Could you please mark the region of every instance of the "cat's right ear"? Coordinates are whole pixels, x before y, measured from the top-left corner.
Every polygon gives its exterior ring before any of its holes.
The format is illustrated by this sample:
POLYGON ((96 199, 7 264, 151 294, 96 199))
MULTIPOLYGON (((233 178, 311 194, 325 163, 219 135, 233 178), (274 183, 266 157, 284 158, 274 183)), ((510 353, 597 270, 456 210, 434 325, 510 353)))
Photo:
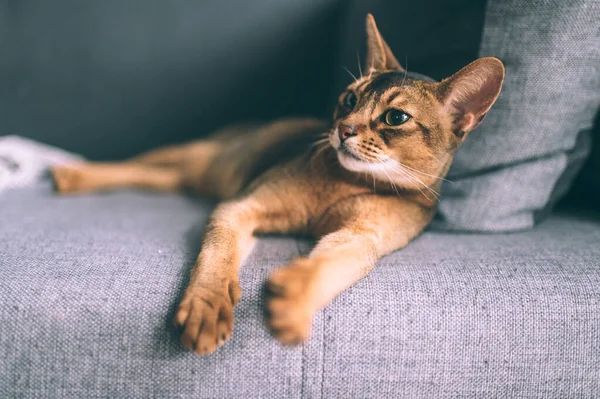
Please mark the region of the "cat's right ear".
POLYGON ((443 110, 452 116, 452 128, 457 137, 464 138, 466 134, 474 129, 480 124, 487 113, 496 100, 501 90, 505 74, 504 64, 499 59, 492 57, 487 57, 476 60, 440 83, 440 93, 443 103, 443 110))
POLYGON ((367 45, 367 56, 365 68, 366 71, 384 71, 388 70, 405 71, 401 65, 397 60, 384 40, 379 31, 375 22, 373 15, 369 13, 366 19, 367 45))

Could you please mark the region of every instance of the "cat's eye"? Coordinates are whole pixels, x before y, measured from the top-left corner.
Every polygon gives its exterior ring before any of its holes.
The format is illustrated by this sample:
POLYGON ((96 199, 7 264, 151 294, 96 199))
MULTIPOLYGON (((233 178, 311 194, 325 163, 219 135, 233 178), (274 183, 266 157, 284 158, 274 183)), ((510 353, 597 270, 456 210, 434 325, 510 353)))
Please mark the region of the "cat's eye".
POLYGON ((384 120, 387 125, 392 126, 397 126, 401 125, 406 122, 410 119, 409 115, 403 112, 398 110, 393 109, 388 111, 384 114, 384 120))
POLYGON ((357 102, 357 98, 355 94, 352 92, 348 92, 345 96, 343 100, 343 104, 345 108, 350 109, 350 110, 354 108, 357 102))

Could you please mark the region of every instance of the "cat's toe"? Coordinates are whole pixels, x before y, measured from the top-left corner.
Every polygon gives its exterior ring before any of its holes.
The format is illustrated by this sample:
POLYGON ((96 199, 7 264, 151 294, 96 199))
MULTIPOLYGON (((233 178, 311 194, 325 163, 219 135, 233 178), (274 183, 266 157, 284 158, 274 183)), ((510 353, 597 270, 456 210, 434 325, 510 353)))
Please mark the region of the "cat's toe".
POLYGON ((62 194, 68 193, 72 193, 78 191, 78 187, 80 186, 81 176, 78 168, 73 166, 58 165, 51 168, 51 175, 52 175, 56 191, 62 194))
POLYGON ((296 263, 273 272, 267 282, 267 289, 270 294, 266 304, 267 316, 267 325, 274 337, 283 344, 290 345, 298 345, 305 341, 309 338, 312 325, 312 321, 315 310, 312 303, 311 282, 313 277, 311 270, 301 263, 296 263))
POLYGON ((296 301, 277 298, 273 298, 268 301, 267 306, 268 316, 267 325, 270 330, 272 335, 281 343, 287 345, 296 345, 300 344, 308 339, 310 335, 313 314, 308 307, 296 301))
POLYGON ((233 307, 229 295, 225 293, 217 293, 203 289, 196 288, 186 293, 175 315, 174 324, 183 329, 181 341, 184 347, 200 355, 207 355, 213 352, 231 338, 233 327, 233 307))

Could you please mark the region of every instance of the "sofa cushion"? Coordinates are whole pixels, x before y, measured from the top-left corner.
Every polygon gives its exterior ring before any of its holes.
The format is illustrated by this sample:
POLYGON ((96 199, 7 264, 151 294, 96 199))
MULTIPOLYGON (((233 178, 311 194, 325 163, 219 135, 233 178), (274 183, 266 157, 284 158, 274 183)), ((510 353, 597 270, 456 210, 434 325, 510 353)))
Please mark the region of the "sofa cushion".
POLYGON ((56 197, 47 183, 33 188, 7 191, 0 195, 0 397, 181 397, 185 398, 278 397, 590 397, 600 391, 600 348, 598 334, 600 326, 600 221, 597 215, 555 216, 530 232, 503 235, 462 235, 428 231, 408 247, 382 259, 374 272, 343 294, 316 317, 311 340, 300 348, 284 348, 274 341, 263 326, 261 285, 270 270, 309 250, 311 243, 290 238, 264 237, 246 261, 240 278, 244 296, 236 310, 236 323, 233 340, 209 357, 199 357, 182 349, 170 321, 198 251, 202 228, 212 204, 182 196, 128 191, 99 195, 56 197))
POLYGON ((534 225, 567 190, 589 151, 590 145, 590 132, 596 112, 600 105, 600 39, 597 22, 600 18, 600 3, 588 0, 572 0, 549 3, 540 1, 526 2, 515 0, 490 0, 487 7, 480 56, 497 56, 506 64, 506 78, 502 93, 484 121, 468 138, 457 154, 449 175, 454 184, 445 184, 435 226, 446 229, 480 231, 504 231, 525 229, 534 225))

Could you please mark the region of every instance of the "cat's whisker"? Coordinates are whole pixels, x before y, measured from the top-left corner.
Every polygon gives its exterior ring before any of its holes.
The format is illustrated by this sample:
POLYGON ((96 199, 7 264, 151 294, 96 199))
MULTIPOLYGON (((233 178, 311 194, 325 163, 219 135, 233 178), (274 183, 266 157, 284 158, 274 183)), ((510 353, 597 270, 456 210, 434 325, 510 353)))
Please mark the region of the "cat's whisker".
MULTIPOLYGON (((375 156, 378 161, 387 164, 391 170, 403 176, 409 180, 427 199, 432 199, 428 196, 427 196, 420 186, 424 188, 428 191, 438 200, 442 198, 441 194, 434 190, 416 175, 410 171, 412 171, 444 181, 449 181, 449 180, 414 169, 390 158, 386 156, 381 156, 377 154, 375 156)), ((373 162, 365 159, 372 174, 375 179, 372 168, 373 162)), ((393 181, 385 169, 382 170, 393 185, 393 181)))
POLYGON ((355 82, 358 82, 358 80, 354 74, 348 69, 346 67, 342 67, 343 69, 351 75, 355 82))
MULTIPOLYGON (((441 196, 434 190, 423 182, 417 177, 407 171, 405 171, 407 177, 414 180, 415 182, 419 183, 437 199, 435 200, 440 200, 441 196)), ((425 196, 426 198, 431 199, 426 194, 425 196)))
POLYGON ((407 58, 407 54, 405 54, 405 58, 404 73, 403 79, 401 85, 402 86, 404 86, 405 81, 407 76, 408 66, 407 58))
POLYGON ((408 179, 421 193, 424 196, 428 199, 430 200, 431 199, 419 186, 414 180, 412 176, 408 175, 406 171, 393 169, 393 171, 408 179))
POLYGON ((435 160, 441 165, 445 165, 447 162, 448 161, 444 162, 440 161, 438 158, 431 154, 430 153, 430 157, 431 157, 435 160))
POLYGON ((454 183, 453 182, 444 178, 426 173, 415 169, 413 169, 403 164, 396 164, 398 165, 393 165, 393 167, 418 173, 425 176, 431 177, 437 180, 446 181, 452 183, 454 183))
POLYGON ((319 148, 317 148, 316 153, 318 155, 319 155, 323 152, 328 148, 328 143, 324 143, 320 144, 319 148))
POLYGON ((388 178, 390 184, 396 193, 398 197, 400 194, 396 186, 392 180, 390 176, 384 168, 383 171, 388 178))
POLYGON ((323 144, 329 142, 329 137, 321 139, 315 141, 312 145, 312 146, 316 146, 315 147, 323 144))
POLYGON ((429 185, 425 184, 422 180, 413 174, 407 171, 406 170, 407 175, 409 175, 413 178, 418 182, 422 184, 430 193, 434 195, 434 197, 438 200, 440 200, 442 197, 436 190, 432 189, 429 185))
POLYGON ((357 63, 360 76, 361 80, 363 78, 363 74, 360 61, 360 56, 358 50, 357 53, 357 63))
POLYGON ((323 142, 319 143, 314 143, 313 146, 315 149, 309 161, 310 165, 313 166, 316 159, 329 147, 328 142, 323 142))
POLYGON ((414 183, 414 182, 418 182, 419 183, 426 189, 434 195, 438 200, 442 198, 442 196, 436 191, 426 184, 417 176, 407 170, 400 165, 396 167, 392 166, 392 170, 401 173, 410 180, 414 183))
POLYGON ((398 171, 402 171, 405 175, 407 177, 419 183, 432 194, 434 195, 437 200, 440 200, 442 197, 439 193, 426 184, 417 176, 407 170, 403 169, 397 170, 398 171))
POLYGON ((375 62, 373 59, 372 64, 369 71, 368 79, 371 79, 372 75, 372 74, 374 71, 374 62, 375 62))
POLYGON ((434 178, 438 180, 440 180, 451 183, 455 183, 454 182, 445 178, 430 174, 427 173, 417 169, 415 169, 404 164, 398 161, 392 159, 388 157, 387 159, 382 162, 388 162, 393 164, 420 174, 426 176, 434 178))
POLYGON ((390 166, 394 166, 402 168, 407 169, 420 174, 426 176, 434 178, 438 180, 446 181, 451 183, 455 183, 445 178, 430 174, 427 173, 417 169, 415 169, 406 165, 387 156, 382 156, 380 157, 379 158, 380 162, 389 164, 390 166))
POLYGON ((319 143, 321 144, 313 145, 313 147, 312 147, 314 150, 311 156, 311 161, 310 159, 311 165, 314 161, 314 160, 318 158, 328 147, 327 143, 319 143))

